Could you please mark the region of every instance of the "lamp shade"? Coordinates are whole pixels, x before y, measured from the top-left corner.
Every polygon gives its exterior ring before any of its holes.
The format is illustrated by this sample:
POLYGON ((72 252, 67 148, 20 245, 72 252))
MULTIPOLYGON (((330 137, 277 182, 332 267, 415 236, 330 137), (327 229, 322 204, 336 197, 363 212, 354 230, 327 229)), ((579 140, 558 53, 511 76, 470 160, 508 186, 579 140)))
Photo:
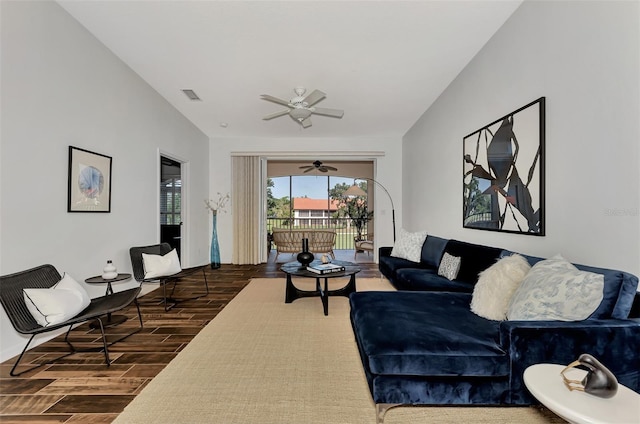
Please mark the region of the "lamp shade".
POLYGON ((343 193, 346 196, 367 196, 367 194, 364 190, 354 183, 352 186, 343 193))

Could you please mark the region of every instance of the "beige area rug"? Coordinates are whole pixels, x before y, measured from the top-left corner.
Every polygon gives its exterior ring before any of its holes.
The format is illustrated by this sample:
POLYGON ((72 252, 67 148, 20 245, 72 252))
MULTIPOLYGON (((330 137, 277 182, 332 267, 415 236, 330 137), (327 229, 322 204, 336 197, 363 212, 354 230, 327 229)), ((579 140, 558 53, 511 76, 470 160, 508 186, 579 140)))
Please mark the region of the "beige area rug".
MULTIPOLYGON (((208 423, 243 424, 320 423, 371 424, 376 422, 375 407, 371 399, 350 324, 348 298, 332 296, 329 300, 329 315, 324 317, 320 298, 303 298, 288 304, 284 304, 284 279, 254 279, 216 318, 195 337, 192 341, 134 400, 115 421, 115 423, 208 423)), ((546 409, 534 407, 398 407, 389 410, 384 419, 385 424, 440 423, 564 423, 546 409)), ((394 290, 385 279, 357 279, 358 290, 394 290)), ((309 278, 293 282, 302 289, 311 289, 309 278)))

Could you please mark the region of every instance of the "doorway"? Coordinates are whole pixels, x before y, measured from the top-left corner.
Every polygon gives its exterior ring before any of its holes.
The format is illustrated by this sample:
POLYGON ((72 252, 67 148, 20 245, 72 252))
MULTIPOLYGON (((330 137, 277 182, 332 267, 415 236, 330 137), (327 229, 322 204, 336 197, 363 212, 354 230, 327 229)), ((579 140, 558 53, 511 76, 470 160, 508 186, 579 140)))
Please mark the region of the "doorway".
MULTIPOLYGON (((373 186, 368 186, 365 178, 373 178, 376 161, 369 159, 357 159, 350 160, 326 160, 328 167, 324 169, 310 169, 309 162, 315 167, 315 163, 308 160, 269 159, 267 163, 267 188, 266 193, 267 227, 268 235, 273 234, 273 230, 285 228, 291 229, 330 230, 336 233, 333 249, 334 253, 344 260, 363 262, 375 261, 374 255, 362 255, 363 251, 356 248, 356 241, 373 241, 374 228, 373 207, 375 202, 373 186), (340 201, 342 194, 355 183, 355 179, 359 179, 358 184, 367 194, 357 200, 340 201), (354 210, 353 205, 358 205, 354 210)), ((267 241, 267 253, 275 258, 276 253, 271 254, 271 248, 278 249, 271 236, 267 241)))
POLYGON ((161 155, 160 160, 160 229, 160 243, 167 243, 177 251, 179 257, 181 257, 182 222, 182 179, 181 164, 174 160, 161 155))

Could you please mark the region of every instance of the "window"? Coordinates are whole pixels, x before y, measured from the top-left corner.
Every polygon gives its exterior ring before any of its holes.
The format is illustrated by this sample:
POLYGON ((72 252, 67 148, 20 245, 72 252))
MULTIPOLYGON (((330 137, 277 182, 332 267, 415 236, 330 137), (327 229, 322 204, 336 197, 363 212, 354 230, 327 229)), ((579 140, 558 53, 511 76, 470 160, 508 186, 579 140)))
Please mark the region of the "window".
POLYGON ((160 211, 161 225, 179 225, 181 221, 181 179, 176 177, 171 177, 161 181, 160 192, 160 211))

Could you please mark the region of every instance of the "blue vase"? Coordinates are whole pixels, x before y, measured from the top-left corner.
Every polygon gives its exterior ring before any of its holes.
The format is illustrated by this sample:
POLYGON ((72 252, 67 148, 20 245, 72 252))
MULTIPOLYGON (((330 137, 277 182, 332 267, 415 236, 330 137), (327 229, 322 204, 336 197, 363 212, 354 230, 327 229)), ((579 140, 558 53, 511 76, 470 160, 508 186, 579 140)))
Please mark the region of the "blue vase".
POLYGON ((217 214, 213 212, 212 219, 212 233, 210 255, 210 263, 211 269, 215 269, 220 268, 220 255, 218 239, 217 234, 217 214))

